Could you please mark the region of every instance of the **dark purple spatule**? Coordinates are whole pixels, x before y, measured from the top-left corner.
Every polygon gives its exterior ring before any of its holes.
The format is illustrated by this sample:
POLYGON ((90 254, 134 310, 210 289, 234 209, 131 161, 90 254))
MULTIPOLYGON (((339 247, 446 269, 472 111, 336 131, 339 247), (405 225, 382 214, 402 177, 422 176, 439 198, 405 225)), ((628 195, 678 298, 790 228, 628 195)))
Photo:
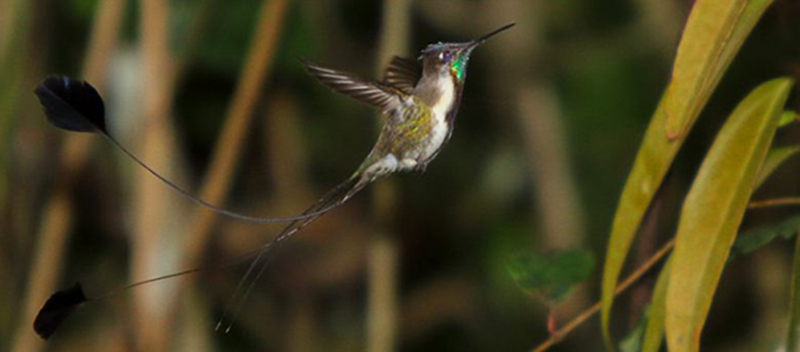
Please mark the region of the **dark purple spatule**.
POLYGON ((46 116, 51 124, 62 129, 75 132, 99 132, 107 134, 105 120, 105 110, 103 101, 98 92, 86 81, 74 80, 66 76, 52 75, 46 78, 35 87, 35 93, 44 107, 46 116))
POLYGON ((72 288, 56 292, 47 300, 36 316, 33 326, 36 333, 44 339, 47 339, 53 334, 69 315, 73 313, 78 306, 88 301, 83 292, 80 284, 76 283, 72 288))

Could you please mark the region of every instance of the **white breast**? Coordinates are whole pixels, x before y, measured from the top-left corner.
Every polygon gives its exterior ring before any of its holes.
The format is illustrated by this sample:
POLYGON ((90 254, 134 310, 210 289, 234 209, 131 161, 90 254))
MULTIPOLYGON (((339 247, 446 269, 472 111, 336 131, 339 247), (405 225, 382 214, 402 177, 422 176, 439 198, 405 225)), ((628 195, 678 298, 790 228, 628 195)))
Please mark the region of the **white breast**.
POLYGON ((446 117, 448 110, 452 105, 455 99, 455 91, 453 83, 448 79, 442 79, 438 82, 443 82, 439 85, 440 99, 431 107, 432 111, 434 123, 431 141, 423 153, 422 159, 426 160, 435 154, 444 142, 448 132, 446 117))

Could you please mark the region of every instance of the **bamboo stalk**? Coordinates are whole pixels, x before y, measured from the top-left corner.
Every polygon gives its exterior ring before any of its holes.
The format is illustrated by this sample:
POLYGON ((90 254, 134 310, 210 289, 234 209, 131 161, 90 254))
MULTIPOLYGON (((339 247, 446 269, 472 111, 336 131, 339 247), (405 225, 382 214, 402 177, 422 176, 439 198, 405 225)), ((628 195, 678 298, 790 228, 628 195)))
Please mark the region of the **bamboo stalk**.
MULTIPOLYGON (((232 176, 237 168, 241 153, 252 119, 254 107, 263 84, 267 79, 287 8, 287 0, 271 0, 264 3, 244 68, 239 79, 233 100, 226 114, 224 126, 214 149, 214 153, 200 191, 200 197, 214 204, 221 204, 230 188, 232 176)), ((190 230, 193 240, 187 244, 184 262, 188 267, 195 266, 208 240, 210 229, 216 219, 215 213, 198 208, 192 219, 190 230)))
MULTIPOLYGON (((279 91, 272 95, 266 105, 263 128, 264 141, 262 149, 266 151, 266 160, 275 191, 274 198, 268 202, 268 209, 277 209, 291 207, 298 204, 304 206, 312 201, 312 187, 307 177, 310 173, 307 167, 306 146, 296 100, 284 91, 279 91)), ((292 296, 286 304, 286 314, 282 317, 271 315, 271 320, 285 323, 278 324, 286 327, 282 334, 287 337, 281 341, 282 350, 296 352, 315 351, 320 350, 320 341, 324 341, 320 334, 315 307, 316 295, 312 290, 301 290, 292 296)), ((268 336, 276 334, 276 327, 258 323, 255 333, 268 336)), ((263 240, 256 236, 246 236, 249 249, 259 245, 263 240)), ((264 294, 264 299, 268 300, 274 296, 264 294)), ((263 312, 259 311, 258 316, 263 316, 263 312)))
MULTIPOLYGON (((0 87, 0 142, 0 148, 7 151, 0 156, 0 170, 10 170, 14 166, 11 160, 15 142, 14 134, 19 128, 12 122, 19 113, 20 101, 18 97, 19 93, 25 86, 26 68, 37 65, 28 61, 24 54, 31 50, 28 38, 31 34, 30 14, 34 9, 18 0, 0 0, 0 77, 3 77, 3 83, 0 87)), ((22 195, 26 199, 14 200, 16 192, 26 193, 26 187, 9 187, 15 172, 7 171, 0 173, 0 220, 4 225, 3 234, 0 238, 0 248, 27 249, 28 234, 32 232, 33 217, 38 216, 39 210, 33 207, 33 198, 22 195), (25 238, 25 242, 15 241, 15 238, 25 238), (14 224, 25 224, 25 226, 14 226, 14 224)), ((19 307, 0 311, 0 349, 11 347, 17 315, 20 311, 19 307)), ((0 295, 0 301, 17 300, 19 291, 18 287, 25 283, 14 279, 14 270, 8 265, 0 265, 0 282, 9 283, 0 295)), ((4 252, 0 251, 0 262, 12 262, 4 258, 4 252)))
POLYGON ((310 172, 308 168, 307 145, 303 132, 296 100, 286 92, 280 91, 268 99, 264 113, 264 126, 262 130, 265 137, 262 149, 266 151, 266 158, 273 182, 272 187, 275 191, 274 202, 268 202, 282 207, 307 206, 316 196, 311 191, 312 187, 308 179, 310 172))
MULTIPOLYGON (((175 158, 175 149, 167 119, 170 115, 173 92, 171 81, 171 60, 168 43, 169 34, 168 30, 169 10, 165 0, 141 0, 140 41, 144 69, 143 78, 144 93, 142 99, 141 119, 146 127, 138 137, 142 157, 153 168, 164 172, 172 166, 166 157, 175 158)), ((167 205, 171 196, 156 179, 143 175, 134 181, 134 196, 131 268, 131 275, 134 280, 148 278, 160 274, 159 263, 168 261, 171 254, 162 245, 165 226, 173 209, 167 205)), ((133 293, 133 324, 136 348, 142 351, 161 351, 166 349, 168 329, 165 307, 171 307, 163 299, 170 287, 167 283, 133 293)))
POLYGON ((27 5, 24 0, 2 0, 0 3, 0 18, 2 18, 3 25, 0 25, 0 60, 5 60, 9 54, 8 50, 13 40, 13 35, 18 33, 23 26, 18 25, 18 22, 26 18, 18 15, 25 10, 24 6, 27 5))
MULTIPOLYGON (((395 350, 397 335, 397 311, 398 307, 397 286, 399 266, 397 238, 391 233, 391 219, 393 215, 397 196, 397 185, 391 180, 384 180, 374 186, 373 201, 375 211, 376 225, 367 250, 368 285, 367 330, 367 350, 373 352, 387 352, 395 350)), ((377 66, 377 77, 383 76, 383 69, 390 61, 393 55, 407 52, 410 24, 411 1, 407 0, 385 0, 383 6, 381 35, 377 66)), ((383 117, 377 119, 378 129, 383 123, 383 117)))
MULTIPOLYGON (((288 0, 270 0, 263 3, 246 61, 240 76, 232 101, 227 110, 223 127, 214 149, 213 155, 199 192, 200 198, 214 204, 223 204, 232 182, 232 178, 237 168, 252 120, 256 103, 264 83, 268 78, 288 7, 288 0)), ((217 219, 216 213, 199 208, 192 213, 188 232, 192 240, 186 241, 180 267, 184 268, 195 267, 199 265, 202 253, 209 241, 211 230, 217 219)), ((183 293, 189 280, 183 280, 180 284, 180 288, 166 299, 173 304, 183 293)), ((177 309, 172 309, 172 319, 178 314, 177 305, 169 304, 177 309)))
MULTIPOLYGON (((33 267, 29 275, 30 279, 24 297, 22 317, 14 339, 13 351, 33 351, 41 349, 41 340, 32 331, 31 324, 36 313, 56 284, 63 261, 64 252, 72 225, 73 209, 71 203, 69 191, 74 185, 74 175, 85 165, 91 140, 87 136, 69 135, 65 139, 59 158, 60 162, 55 173, 61 181, 56 185, 44 208, 40 230, 37 234, 37 243, 33 258, 33 267)), ((111 52, 116 44, 125 0, 106 0, 99 3, 84 67, 85 75, 97 83, 98 90, 102 91, 104 70, 107 65, 108 55, 101 54, 111 52)))
MULTIPOLYGON (((44 209, 44 217, 40 231, 37 235, 38 240, 36 245, 33 264, 30 274, 30 278, 24 295, 23 312, 17 331, 13 351, 36 351, 42 348, 42 340, 36 336, 31 328, 36 313, 56 284, 60 268, 64 255, 64 250, 72 223, 73 210, 70 203, 69 191, 72 185, 72 180, 65 180, 57 185, 52 195, 44 209)), ((88 143, 78 141, 70 144, 84 154, 88 143)), ((65 151, 73 148, 64 148, 65 151)))
POLYGON ((204 38, 206 26, 213 20, 215 12, 220 4, 221 0, 200 0, 196 12, 182 41, 183 45, 179 47, 179 52, 173 63, 171 72, 173 76, 171 80, 172 84, 177 85, 180 80, 183 76, 199 44, 204 38))

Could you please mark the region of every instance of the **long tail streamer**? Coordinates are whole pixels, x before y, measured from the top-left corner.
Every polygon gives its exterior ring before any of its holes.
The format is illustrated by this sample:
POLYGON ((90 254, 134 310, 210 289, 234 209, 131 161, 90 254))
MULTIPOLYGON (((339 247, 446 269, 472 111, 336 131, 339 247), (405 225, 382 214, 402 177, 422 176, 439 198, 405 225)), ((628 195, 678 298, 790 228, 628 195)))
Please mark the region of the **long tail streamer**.
POLYGON ((246 298, 265 271, 274 252, 278 250, 298 232, 313 222, 325 213, 342 205, 372 181, 355 175, 346 181, 340 184, 324 195, 302 214, 316 214, 312 217, 299 221, 294 221, 282 229, 276 236, 261 247, 260 251, 249 267, 244 276, 239 282, 216 327, 217 332, 225 325, 224 333, 230 332, 233 320, 241 309, 246 298))

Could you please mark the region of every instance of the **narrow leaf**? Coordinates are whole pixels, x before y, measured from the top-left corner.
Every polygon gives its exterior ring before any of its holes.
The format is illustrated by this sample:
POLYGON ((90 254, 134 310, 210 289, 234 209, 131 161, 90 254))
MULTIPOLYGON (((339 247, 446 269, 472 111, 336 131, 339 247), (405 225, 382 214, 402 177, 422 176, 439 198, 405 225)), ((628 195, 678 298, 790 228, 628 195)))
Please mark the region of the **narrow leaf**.
POLYGON ((794 155, 800 151, 800 146, 792 146, 788 147, 777 147, 770 150, 759 173, 757 178, 756 189, 760 187, 766 180, 777 168, 794 155))
POLYGON ((796 112, 795 111, 787 110, 781 116, 779 123, 779 128, 786 126, 795 121, 799 119, 800 119, 800 115, 796 112))
MULTIPOLYGON (((601 316, 602 332, 607 348, 612 349, 613 345, 609 331, 609 322, 616 286, 624 263, 637 230, 646 211, 691 127, 731 61, 760 17, 773 0, 749 0, 732 28, 726 26, 722 28, 732 31, 729 35, 718 36, 727 40, 711 73, 700 72, 700 76, 683 78, 684 74, 674 75, 651 120, 621 195, 614 218, 605 259, 602 283, 601 302, 601 316), (684 78, 705 81, 703 95, 692 98, 693 113, 671 122, 683 133, 673 133, 671 141, 664 132, 667 121, 667 100, 671 99, 674 105, 676 94, 686 94, 681 87, 693 86, 692 84, 683 82, 684 78)), ((693 34, 685 32, 681 41, 694 41, 693 34)), ((712 50, 712 47, 698 47, 700 51, 712 50)), ((697 3, 710 2, 707 0, 701 0, 697 3)), ((696 20, 692 23, 700 23, 696 20)))
POLYGON ((666 296, 671 264, 671 258, 665 264, 659 275, 647 313, 647 322, 645 332, 643 339, 641 352, 658 352, 662 343, 664 331, 664 327, 666 306, 666 296))
MULTIPOLYGON (((795 352, 800 351, 800 341, 797 340, 800 338, 800 236, 797 236, 795 243, 794 256, 792 272, 792 276, 790 308, 790 317, 787 332, 786 351, 791 352, 795 352)), ((800 230, 800 225, 794 229, 796 230, 800 230)))
MULTIPOLYGON (((643 339, 641 352, 658 352, 663 341, 664 323, 664 318, 666 307, 666 294, 671 262, 669 259, 659 275, 647 312, 647 324, 643 339)), ((797 233, 800 226, 800 216, 794 216, 775 224, 771 224, 754 229, 738 235, 732 247, 729 261, 736 256, 750 253, 757 250, 770 243, 777 238, 789 239, 797 233)))
POLYGON ((763 84, 757 88, 739 104, 721 130, 704 161, 684 203, 678 228, 674 253, 671 257, 672 265, 667 291, 665 324, 669 351, 695 351, 699 349, 700 336, 713 296, 731 247, 774 134, 792 83, 790 79, 776 79, 763 84))
POLYGON ((748 231, 739 235, 734 242, 731 249, 730 258, 741 255, 745 255, 756 251, 767 245, 779 237, 785 240, 791 239, 797 232, 800 227, 800 215, 796 215, 788 218, 777 223, 767 225, 754 229, 748 231))
POLYGON ((635 326, 627 336, 620 341, 619 352, 640 352, 642 348, 643 337, 645 332, 646 322, 646 314, 643 314, 638 320, 635 326))
POLYGON ((696 119, 725 71, 730 64, 741 45, 772 0, 698 0, 693 7, 687 22, 676 56, 672 72, 672 83, 666 99, 667 105, 666 133, 671 140, 684 135, 696 119))
POLYGON ((643 217, 683 141, 680 140, 669 142, 662 130, 665 122, 664 103, 662 99, 648 127, 632 168, 621 195, 614 218, 603 270, 601 302, 601 318, 602 330, 606 346, 610 350, 613 345, 609 332, 609 321, 611 309, 619 276, 632 242, 643 217))

